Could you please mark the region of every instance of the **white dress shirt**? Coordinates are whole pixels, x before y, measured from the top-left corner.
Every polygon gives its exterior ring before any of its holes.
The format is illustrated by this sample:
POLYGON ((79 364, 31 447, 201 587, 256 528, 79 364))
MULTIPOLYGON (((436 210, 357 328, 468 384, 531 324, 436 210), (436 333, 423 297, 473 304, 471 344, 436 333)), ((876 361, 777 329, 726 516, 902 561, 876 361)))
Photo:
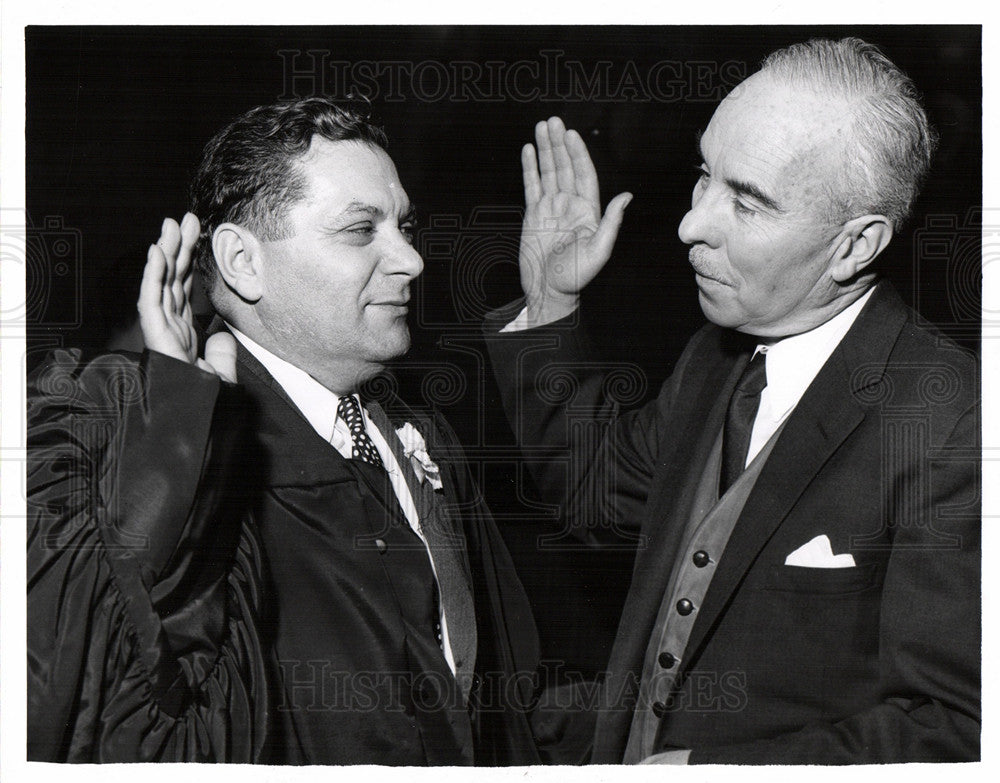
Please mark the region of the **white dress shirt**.
MULTIPOLYGON (((276 356, 231 325, 226 324, 236 338, 267 370, 279 384, 317 433, 347 459, 351 458, 353 444, 349 426, 337 413, 340 398, 301 369, 276 356)), ((378 427, 372 423, 366 410, 361 406, 366 431, 378 452, 390 477, 391 485, 408 523, 424 544, 433 570, 434 560, 422 531, 416 507, 405 478, 390 447, 378 427)), ((456 668, 450 644, 443 602, 439 602, 440 619, 443 653, 453 674, 456 668)))
POLYGON ((762 393, 752 432, 746 463, 748 465, 792 412, 834 350, 844 337, 871 296, 872 289, 831 319, 810 331, 785 338, 770 344, 758 344, 756 351, 765 354, 765 371, 767 384, 762 393))

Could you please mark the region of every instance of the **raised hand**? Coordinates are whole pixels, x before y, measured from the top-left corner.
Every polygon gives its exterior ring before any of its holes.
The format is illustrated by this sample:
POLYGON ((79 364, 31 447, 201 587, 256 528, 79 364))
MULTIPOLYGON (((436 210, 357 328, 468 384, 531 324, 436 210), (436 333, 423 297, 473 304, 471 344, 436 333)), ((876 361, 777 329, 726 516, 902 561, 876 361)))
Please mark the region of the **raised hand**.
POLYGON ((580 292, 596 275, 609 259, 623 218, 624 210, 633 197, 630 193, 619 193, 609 204, 602 218, 597 174, 584 142, 575 130, 567 130, 558 116, 536 124, 535 133, 537 149, 529 143, 521 150, 525 197, 525 214, 521 238, 519 260, 521 284, 525 294, 528 321, 536 326, 569 315, 578 305, 580 292))
POLYGON ((230 382, 236 382, 236 349, 234 337, 226 332, 214 335, 206 342, 204 359, 198 357, 198 345, 191 304, 191 295, 194 274, 190 256, 200 234, 200 223, 195 215, 187 212, 180 225, 168 217, 164 222, 159 240, 149 248, 137 305, 144 342, 148 349, 193 364, 230 382))

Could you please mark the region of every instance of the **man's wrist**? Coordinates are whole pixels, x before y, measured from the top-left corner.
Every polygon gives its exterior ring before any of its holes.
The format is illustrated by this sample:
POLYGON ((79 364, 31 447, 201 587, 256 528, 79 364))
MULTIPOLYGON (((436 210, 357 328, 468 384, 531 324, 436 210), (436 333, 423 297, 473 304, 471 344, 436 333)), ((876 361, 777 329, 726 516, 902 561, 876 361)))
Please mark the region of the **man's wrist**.
POLYGON ((524 331, 543 326, 565 318, 575 312, 576 308, 572 308, 565 312, 560 309, 552 309, 548 311, 533 313, 527 305, 521 309, 515 318, 500 329, 498 333, 511 333, 524 331))
POLYGON ((572 314, 579 308, 580 300, 578 295, 572 296, 548 296, 540 300, 527 300, 524 315, 527 328, 537 327, 560 320, 572 314))

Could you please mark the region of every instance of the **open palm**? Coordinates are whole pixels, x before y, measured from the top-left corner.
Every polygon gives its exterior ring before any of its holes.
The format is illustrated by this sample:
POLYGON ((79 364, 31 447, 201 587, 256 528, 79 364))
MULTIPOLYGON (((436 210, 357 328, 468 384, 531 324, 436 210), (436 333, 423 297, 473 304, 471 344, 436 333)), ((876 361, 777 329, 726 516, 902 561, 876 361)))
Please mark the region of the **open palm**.
POLYGON ((529 143, 521 150, 525 197, 525 212, 520 247, 520 276, 530 319, 539 324, 567 315, 577 306, 580 292, 596 275, 609 259, 622 221, 624 210, 632 197, 629 193, 621 193, 612 200, 602 219, 597 175, 585 144, 577 132, 566 128, 560 119, 555 117, 537 124, 535 131, 537 149, 529 143))
POLYGON ((140 324, 146 348, 198 366, 231 382, 235 382, 235 341, 231 334, 221 333, 210 337, 205 347, 205 359, 198 357, 198 339, 192 311, 191 296, 194 276, 191 255, 200 233, 200 224, 196 216, 188 212, 179 225, 169 218, 164 221, 159 240, 149 248, 137 305, 140 317, 140 324))

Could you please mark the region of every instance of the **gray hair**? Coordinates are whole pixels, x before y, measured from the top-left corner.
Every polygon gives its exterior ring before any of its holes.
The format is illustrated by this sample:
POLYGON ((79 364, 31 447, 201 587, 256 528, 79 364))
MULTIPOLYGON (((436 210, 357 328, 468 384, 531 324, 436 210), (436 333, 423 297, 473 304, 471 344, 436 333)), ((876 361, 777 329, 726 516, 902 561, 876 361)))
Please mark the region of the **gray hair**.
POLYGON ((761 70, 780 80, 808 85, 844 101, 851 109, 852 147, 843 151, 846 180, 838 188, 837 202, 846 218, 872 212, 887 217, 897 231, 909 214, 929 169, 938 138, 929 124, 914 83, 875 46, 857 38, 850 37, 836 41, 815 39, 776 51, 765 59, 761 70))

